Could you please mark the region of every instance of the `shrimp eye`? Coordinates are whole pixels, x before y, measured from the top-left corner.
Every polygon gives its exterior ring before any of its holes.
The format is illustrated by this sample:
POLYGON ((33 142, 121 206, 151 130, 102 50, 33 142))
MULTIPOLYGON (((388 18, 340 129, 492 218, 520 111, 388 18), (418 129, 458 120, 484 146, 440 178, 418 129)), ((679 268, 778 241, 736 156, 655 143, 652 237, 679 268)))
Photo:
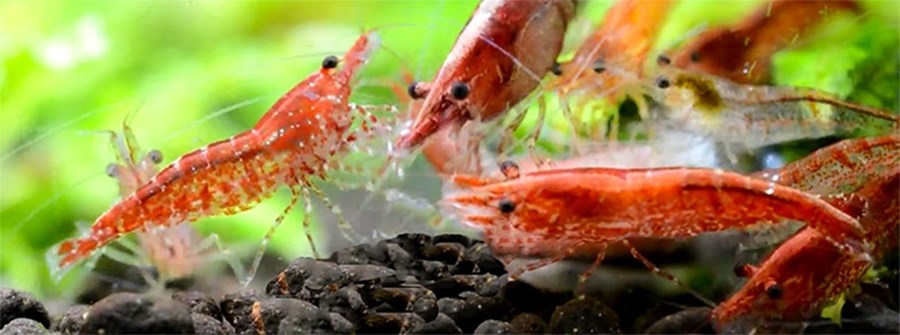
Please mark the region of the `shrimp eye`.
POLYGON ((510 200, 505 198, 504 198, 499 201, 499 210, 503 213, 510 213, 515 210, 516 206, 516 204, 510 200))
POLYGON ((660 89, 665 89, 671 86, 671 83, 669 79, 661 76, 657 78, 655 83, 657 87, 662 88, 660 89))
POLYGON ((700 53, 695 51, 690 54, 690 60, 693 62, 699 62, 700 58, 700 53))
POLYGON ((595 73, 599 74, 605 71, 605 67, 603 62, 602 60, 598 60, 593 63, 593 67, 592 68, 595 73))
POLYGON ((554 62, 551 68, 551 73, 552 73, 557 76, 563 75, 562 74, 561 64, 558 62, 554 62))
POLYGON ((657 64, 660 65, 670 65, 671 63, 671 59, 668 57, 664 55, 660 54, 657 58, 657 64))
POLYGON ((420 82, 416 81, 408 85, 407 92, 412 99, 419 99, 423 98, 423 94, 421 96, 417 90, 417 86, 420 82))
POLYGON ((517 179, 519 176, 519 169, 518 165, 514 162, 510 160, 505 160, 500 165, 500 169, 503 174, 509 179, 517 179))
POLYGON ((153 163, 158 164, 162 162, 163 158, 163 157, 160 151, 155 149, 148 152, 148 156, 153 163))
POLYGON ((110 177, 115 178, 118 176, 118 165, 114 163, 111 163, 107 165, 105 173, 110 177))
POLYGON ((322 68, 325 69, 332 69, 337 67, 339 62, 338 58, 334 55, 330 55, 330 56, 325 57, 323 61, 322 62, 322 68))
POLYGON ((470 92, 469 86, 461 81, 457 81, 452 84, 451 89, 451 95, 455 98, 453 99, 462 100, 467 98, 470 92))
POLYGON ((773 300, 777 300, 781 298, 783 293, 781 286, 776 283, 772 283, 766 286, 766 293, 769 298, 773 300))
POLYGON ((746 264, 736 264, 733 270, 734 274, 738 277, 749 277, 751 273, 749 266, 746 264))

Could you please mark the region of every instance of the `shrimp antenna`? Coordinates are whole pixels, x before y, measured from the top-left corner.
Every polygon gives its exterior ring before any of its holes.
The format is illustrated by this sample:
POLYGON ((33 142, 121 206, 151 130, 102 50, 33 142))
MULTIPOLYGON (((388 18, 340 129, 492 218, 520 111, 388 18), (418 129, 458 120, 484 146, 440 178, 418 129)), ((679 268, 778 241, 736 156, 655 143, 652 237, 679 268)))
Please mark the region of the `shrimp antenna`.
POLYGON ((255 103, 261 99, 260 97, 256 97, 233 104, 219 109, 199 119, 179 128, 179 129, 171 133, 170 135, 163 139, 162 143, 167 143, 186 132, 222 115, 227 114, 239 109, 255 103))
POLYGON ((143 99, 136 107, 128 111, 122 121, 122 127, 125 149, 127 153, 126 162, 132 166, 137 160, 135 156, 139 149, 133 131, 129 125, 135 116, 141 109, 145 103, 143 99))
POLYGON ((44 140, 50 136, 80 121, 105 111, 108 108, 100 108, 78 116, 62 123, 50 129, 21 145, 0 156, 0 162, 5 161, 11 157, 28 148, 44 140))

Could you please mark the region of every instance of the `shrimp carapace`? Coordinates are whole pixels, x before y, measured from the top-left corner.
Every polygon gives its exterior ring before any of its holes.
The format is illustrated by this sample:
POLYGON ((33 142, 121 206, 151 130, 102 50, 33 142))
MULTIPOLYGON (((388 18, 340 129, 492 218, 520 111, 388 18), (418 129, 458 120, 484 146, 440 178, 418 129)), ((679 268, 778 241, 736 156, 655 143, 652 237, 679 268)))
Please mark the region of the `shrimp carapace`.
POLYGON ((278 186, 306 187, 312 177, 323 177, 328 161, 354 137, 347 132, 353 120, 352 112, 356 110, 349 102, 351 80, 379 44, 378 36, 372 32, 361 35, 340 60, 341 67, 335 67, 327 58, 320 69, 293 88, 273 105, 252 129, 203 147, 178 158, 135 191, 120 201, 100 216, 93 225, 88 236, 63 242, 57 249, 58 265, 64 267, 84 258, 123 234, 156 226, 164 227, 193 221, 203 217, 220 214, 232 214, 249 209, 274 192, 278 186))

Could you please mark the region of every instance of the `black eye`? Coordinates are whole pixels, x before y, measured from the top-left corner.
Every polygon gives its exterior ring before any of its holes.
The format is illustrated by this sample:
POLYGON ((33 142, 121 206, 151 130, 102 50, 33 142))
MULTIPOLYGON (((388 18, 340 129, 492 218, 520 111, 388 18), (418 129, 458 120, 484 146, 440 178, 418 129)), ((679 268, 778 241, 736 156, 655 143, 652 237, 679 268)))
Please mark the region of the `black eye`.
POLYGON ((749 277, 750 275, 750 270, 747 264, 738 264, 733 268, 734 274, 738 277, 749 277))
POLYGON ((517 205, 510 200, 505 198, 504 198, 500 200, 498 205, 499 209, 502 213, 510 213, 515 210, 516 206, 517 205))
POLYGON ((420 82, 416 81, 408 85, 407 92, 412 99, 420 99, 424 97, 417 92, 417 86, 420 82))
POLYGON ((657 58, 657 63, 660 65, 670 65, 671 63, 671 59, 664 55, 659 55, 657 58))
POLYGON ((605 67, 603 62, 602 60, 598 60, 593 63, 593 67, 592 68, 594 72, 599 74, 605 71, 605 67))
POLYGON ((114 178, 118 176, 118 165, 114 163, 109 163, 111 164, 108 164, 105 171, 108 176, 114 178))
POLYGON ((510 160, 506 160, 501 163, 500 166, 501 173, 509 179, 517 179, 519 176, 519 168, 517 164, 510 160))
POLYGON ((516 163, 510 160, 506 160, 501 163, 500 166, 501 171, 507 171, 511 169, 518 169, 518 167, 516 163))
POLYGON ((662 76, 657 78, 655 83, 657 87, 662 88, 660 89, 665 89, 671 86, 671 83, 668 78, 662 76))
POLYGON ((562 73, 561 64, 557 62, 554 62, 551 68, 551 73, 552 73, 557 76, 560 76, 562 73))
POLYGON ((700 58, 700 53, 695 51, 690 54, 690 60, 693 62, 699 62, 700 58))
POLYGON ((338 58, 335 55, 331 55, 326 57, 325 58, 322 62, 322 68, 327 69, 332 69, 337 67, 339 62, 338 58))
POLYGON ((451 89, 451 95, 455 98, 453 99, 462 100, 467 98, 470 92, 468 85, 462 82, 458 81, 452 84, 451 89))
POLYGON ((158 164, 162 162, 163 158, 163 157, 160 151, 155 149, 148 152, 148 156, 153 163, 158 164))
POLYGON ((766 287, 766 293, 769 298, 773 300, 777 300, 781 298, 783 294, 782 288, 778 284, 774 283, 766 287))

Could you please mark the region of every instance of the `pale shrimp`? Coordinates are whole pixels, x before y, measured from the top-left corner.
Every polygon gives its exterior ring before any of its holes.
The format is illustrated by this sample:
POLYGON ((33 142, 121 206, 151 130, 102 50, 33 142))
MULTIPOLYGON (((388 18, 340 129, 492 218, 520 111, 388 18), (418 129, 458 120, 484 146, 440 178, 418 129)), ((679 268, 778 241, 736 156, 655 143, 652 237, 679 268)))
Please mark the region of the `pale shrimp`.
MULTIPOLYGON (((153 177, 134 192, 117 203, 95 221, 88 236, 63 242, 57 249, 58 267, 65 267, 87 256, 122 235, 134 231, 185 223, 216 214, 232 214, 252 208, 263 199, 269 196, 281 185, 288 185, 293 195, 291 203, 269 231, 267 238, 301 197, 317 190, 309 183, 313 177, 325 177, 325 168, 334 155, 343 150, 357 135, 348 131, 356 118, 372 123, 368 116, 354 117, 351 112, 356 111, 365 113, 365 109, 349 103, 351 80, 380 42, 374 31, 361 36, 341 59, 331 56, 325 58, 321 69, 297 85, 271 107, 252 129, 209 145, 180 157, 153 177)), ((308 221, 304 218, 304 226, 308 226, 308 221)))
MULTIPOLYGON (((158 271, 161 280, 157 282, 148 273, 142 273, 148 283, 162 283, 171 279, 176 279, 192 275, 209 259, 221 257, 228 261, 236 275, 243 275, 243 268, 230 253, 219 244, 218 236, 214 234, 205 239, 189 224, 155 228, 137 232, 138 245, 133 245, 130 240, 120 239, 121 244, 132 251, 132 255, 121 253, 115 249, 108 249, 106 255, 118 261, 139 267, 148 263, 158 271), (218 252, 215 256, 207 254, 206 250, 214 245, 218 252)), ((163 158, 161 152, 154 149, 141 156, 136 155, 140 152, 133 132, 125 119, 121 133, 109 132, 118 163, 110 163, 106 169, 107 175, 117 180, 122 198, 128 196, 158 173, 157 165, 162 163, 163 158)))
POLYGON ((845 134, 863 127, 869 126, 882 133, 890 132, 899 123, 897 114, 844 101, 832 95, 812 89, 785 87, 743 85, 705 74, 689 72, 671 67, 663 67, 648 92, 662 105, 656 109, 658 122, 671 122, 681 129, 713 138, 731 148, 752 150, 764 146, 802 139, 811 139, 840 134, 845 134))

